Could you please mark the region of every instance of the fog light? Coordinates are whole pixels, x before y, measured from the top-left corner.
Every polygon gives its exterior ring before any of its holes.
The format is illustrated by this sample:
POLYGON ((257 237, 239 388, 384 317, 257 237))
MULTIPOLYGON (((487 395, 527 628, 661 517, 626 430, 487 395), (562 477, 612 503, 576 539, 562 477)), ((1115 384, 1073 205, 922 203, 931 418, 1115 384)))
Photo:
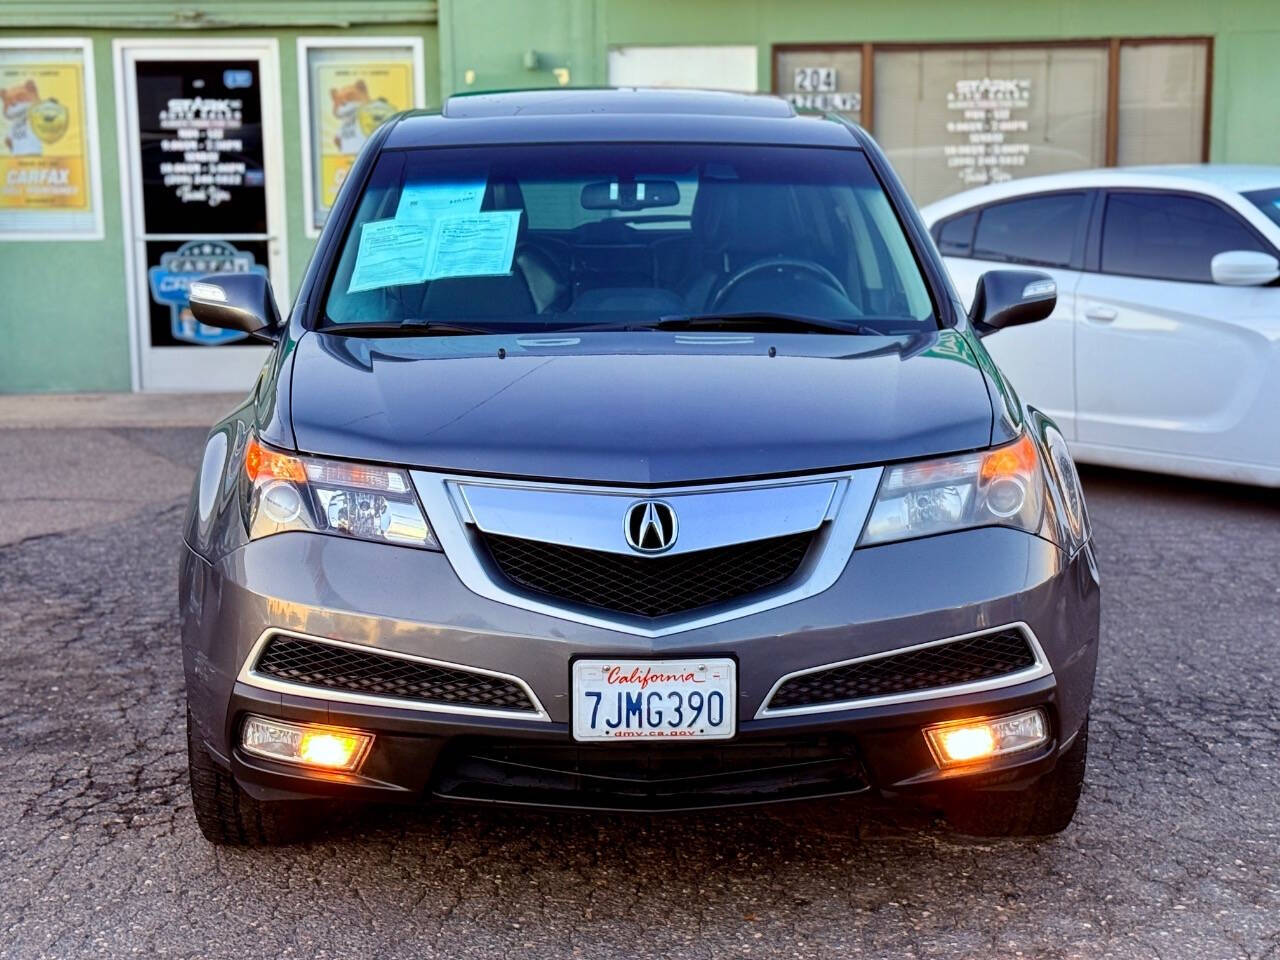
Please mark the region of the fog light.
POLYGON ((245 722, 242 735, 242 747, 248 753, 275 760, 342 771, 354 771, 361 764, 373 740, 373 735, 352 730, 307 724, 297 724, 251 716, 245 722))
POLYGON ((966 720, 926 727, 924 733, 938 767, 947 768, 978 762, 1040 746, 1048 740, 1048 724, 1043 711, 1037 709, 997 718, 966 720))

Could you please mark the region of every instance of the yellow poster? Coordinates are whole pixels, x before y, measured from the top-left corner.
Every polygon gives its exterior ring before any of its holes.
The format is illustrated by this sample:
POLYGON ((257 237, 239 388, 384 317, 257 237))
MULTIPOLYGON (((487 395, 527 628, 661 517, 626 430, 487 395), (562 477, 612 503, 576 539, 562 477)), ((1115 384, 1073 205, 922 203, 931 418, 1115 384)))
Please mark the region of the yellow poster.
POLYGON ((90 211, 83 63, 65 61, 66 53, 58 53, 56 61, 40 62, 29 55, 7 59, 8 51, 0 51, 0 209, 90 211))
POLYGON ((358 152, 375 129, 396 112, 412 107, 414 102, 413 62, 409 50, 400 55, 382 56, 334 50, 320 50, 313 52, 311 94, 314 132, 313 155, 316 159, 314 174, 316 181, 314 213, 317 227, 334 202, 338 191, 358 152))

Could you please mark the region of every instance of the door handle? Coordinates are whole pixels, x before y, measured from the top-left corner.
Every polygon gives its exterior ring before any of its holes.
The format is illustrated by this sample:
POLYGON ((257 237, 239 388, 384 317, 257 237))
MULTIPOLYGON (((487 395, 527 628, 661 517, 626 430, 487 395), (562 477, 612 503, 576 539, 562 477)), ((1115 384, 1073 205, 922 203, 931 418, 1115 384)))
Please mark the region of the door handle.
POLYGON ((1116 309, 1109 307, 1097 305, 1093 305, 1084 309, 1084 316, 1088 319, 1100 322, 1110 322, 1115 320, 1117 316, 1116 309))

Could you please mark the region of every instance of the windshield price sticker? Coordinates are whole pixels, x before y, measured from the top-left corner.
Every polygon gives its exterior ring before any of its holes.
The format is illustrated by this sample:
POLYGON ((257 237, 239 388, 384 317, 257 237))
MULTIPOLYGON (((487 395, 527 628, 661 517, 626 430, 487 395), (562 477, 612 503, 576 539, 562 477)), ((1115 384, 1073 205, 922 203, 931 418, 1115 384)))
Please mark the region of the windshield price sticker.
POLYGON ((509 210, 439 218, 434 224, 427 279, 510 274, 521 210, 509 210))
POLYGON ((355 265, 347 292, 353 293, 397 285, 416 284, 437 279, 510 274, 521 210, 438 217, 429 226, 395 219, 367 222, 362 227, 355 265))
POLYGON ((573 666, 573 737, 577 741, 632 740, 641 739, 688 740, 729 739, 736 733, 736 663, 729 658, 699 660, 577 660, 573 666))
POLYGON ((362 227, 356 262, 348 288, 348 294, 397 285, 422 283, 426 270, 430 233, 422 227, 404 224, 394 220, 366 222, 362 227))
POLYGON ((485 178, 466 182, 427 182, 407 183, 403 188, 394 219, 401 222, 429 225, 439 218, 446 216, 479 214, 487 184, 485 178))

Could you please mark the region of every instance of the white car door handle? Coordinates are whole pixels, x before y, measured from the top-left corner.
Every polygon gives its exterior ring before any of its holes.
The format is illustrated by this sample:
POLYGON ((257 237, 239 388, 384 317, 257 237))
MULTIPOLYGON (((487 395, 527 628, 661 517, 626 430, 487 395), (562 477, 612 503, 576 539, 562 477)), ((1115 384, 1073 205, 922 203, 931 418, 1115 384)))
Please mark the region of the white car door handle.
POLYGON ((1102 322, 1109 322, 1115 320, 1117 316, 1117 311, 1113 308, 1095 305, 1089 307, 1084 310, 1085 317, 1091 320, 1102 322))

